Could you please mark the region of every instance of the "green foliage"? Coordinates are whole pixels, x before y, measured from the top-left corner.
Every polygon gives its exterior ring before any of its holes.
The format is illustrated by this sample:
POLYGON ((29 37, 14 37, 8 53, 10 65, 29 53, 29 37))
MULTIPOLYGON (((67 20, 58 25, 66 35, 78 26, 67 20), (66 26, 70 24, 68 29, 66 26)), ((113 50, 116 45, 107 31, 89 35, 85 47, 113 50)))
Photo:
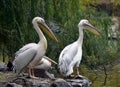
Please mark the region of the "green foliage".
MULTIPOLYGON (((23 0, 1 0, 0 3, 0 33, 4 34, 0 34, 1 36, 0 40, 1 48, 7 51, 5 51, 7 56, 11 56, 20 48, 25 44, 33 42, 38 42, 39 40, 31 22, 32 20, 35 16, 39 16, 43 17, 54 32, 58 38, 60 43, 56 43, 48 38, 47 38, 49 47, 48 45, 47 55, 53 59, 57 61, 60 53, 63 48, 74 41, 77 40, 78 36, 78 29, 77 25, 81 19, 87 19, 96 27, 102 32, 102 37, 98 37, 86 31, 84 33, 83 54, 83 58, 82 63, 86 64, 89 66, 94 66, 108 62, 114 59, 113 55, 115 55, 114 51, 109 50, 108 41, 108 37, 107 37, 109 26, 110 28, 111 23, 110 19, 107 13, 103 11, 102 12, 98 12, 94 6, 93 8, 89 0, 39 0, 27 0, 29 1, 23 0), (50 23, 53 23, 53 26, 50 25, 50 23), (55 32, 58 30, 60 32, 55 32)), ((4 51, 0 50, 1 54, 4 51)))

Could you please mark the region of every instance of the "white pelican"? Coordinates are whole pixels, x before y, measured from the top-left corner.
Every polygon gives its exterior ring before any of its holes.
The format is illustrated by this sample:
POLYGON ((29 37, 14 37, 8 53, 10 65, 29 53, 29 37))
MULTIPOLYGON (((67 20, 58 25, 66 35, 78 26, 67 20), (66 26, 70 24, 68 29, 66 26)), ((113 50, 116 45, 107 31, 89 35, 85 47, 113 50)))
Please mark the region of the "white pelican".
POLYGON ((95 27, 90 24, 88 20, 84 19, 80 21, 78 25, 79 31, 79 36, 78 40, 67 46, 61 51, 59 58, 59 67, 60 73, 64 75, 64 76, 68 76, 72 74, 73 72, 73 68, 75 65, 77 69, 77 73, 79 76, 79 72, 78 68, 82 58, 82 50, 83 36, 83 29, 86 29, 94 33, 94 34, 101 35, 101 34, 95 27))
POLYGON ((37 43, 30 43, 24 46, 15 53, 15 58, 13 62, 14 66, 14 69, 17 74, 21 74, 20 73, 24 68, 28 67, 29 69, 29 73, 31 78, 36 78, 34 74, 34 70, 32 69, 36 66, 34 65, 37 65, 41 59, 45 54, 47 47, 47 41, 44 35, 41 30, 45 31, 51 38, 57 41, 56 37, 54 35, 50 29, 46 24, 43 18, 39 17, 35 17, 32 21, 34 27, 39 36, 40 41, 36 44, 37 43))
POLYGON ((57 63, 48 57, 47 56, 43 56, 41 60, 38 64, 39 65, 37 65, 33 68, 38 69, 42 69, 46 71, 51 68, 51 65, 52 63, 57 64, 57 63))

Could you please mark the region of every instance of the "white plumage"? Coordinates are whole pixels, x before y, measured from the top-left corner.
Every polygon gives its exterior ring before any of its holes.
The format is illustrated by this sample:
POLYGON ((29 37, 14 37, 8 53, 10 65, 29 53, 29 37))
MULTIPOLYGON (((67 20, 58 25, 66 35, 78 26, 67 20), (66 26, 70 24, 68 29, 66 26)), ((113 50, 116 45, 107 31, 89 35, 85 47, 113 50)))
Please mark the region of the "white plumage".
POLYGON ((47 70, 51 68, 51 62, 46 59, 42 58, 38 65, 37 65, 33 68, 37 69, 40 69, 47 70))
POLYGON ((61 51, 59 58, 59 69, 62 75, 63 74, 64 76, 68 76, 72 74, 73 72, 73 67, 76 66, 77 68, 77 74, 79 74, 79 72, 78 68, 80 63, 82 59, 82 50, 83 36, 83 28, 87 29, 98 35, 101 35, 99 31, 89 23, 89 21, 85 19, 84 19, 80 21, 78 25, 79 31, 79 36, 78 40, 67 46, 61 51))
POLYGON ((52 68, 52 63, 57 64, 56 62, 46 56, 43 56, 41 60, 38 64, 39 65, 37 65, 33 68, 38 69, 42 69, 47 71, 48 69, 52 68))
POLYGON ((45 19, 43 19, 40 17, 35 17, 32 21, 33 24, 35 29, 39 36, 40 40, 37 44, 35 43, 31 43, 24 46, 15 53, 15 58, 13 62, 14 68, 14 69, 18 75, 24 68, 28 67, 29 69, 29 73, 31 78, 35 78, 33 69, 39 62, 45 54, 47 47, 47 41, 44 35, 41 30, 45 31, 51 38, 57 41, 56 37, 54 35, 50 29, 46 24, 44 20, 45 19))

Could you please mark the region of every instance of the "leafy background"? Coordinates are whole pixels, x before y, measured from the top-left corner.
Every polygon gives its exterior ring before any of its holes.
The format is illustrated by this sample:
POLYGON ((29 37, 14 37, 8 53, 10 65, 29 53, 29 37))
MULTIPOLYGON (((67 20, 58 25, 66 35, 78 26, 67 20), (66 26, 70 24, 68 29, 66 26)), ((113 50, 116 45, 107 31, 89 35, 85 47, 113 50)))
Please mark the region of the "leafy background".
POLYGON ((117 8, 120 8, 120 1, 118 0, 117 1, 113 0, 0 0, 0 57, 2 61, 6 61, 8 58, 13 57, 15 52, 24 45, 28 43, 35 42, 37 43, 39 40, 37 33, 35 31, 31 22, 32 20, 35 16, 39 16, 45 19, 46 22, 53 31, 59 40, 59 43, 55 43, 55 42, 51 40, 46 36, 48 41, 48 47, 46 55, 53 59, 53 60, 58 61, 59 55, 62 49, 67 45, 71 43, 76 40, 77 40, 78 36, 78 29, 77 25, 81 19, 87 19, 96 27, 101 31, 102 35, 102 37, 98 37, 90 33, 91 32, 84 31, 83 55, 82 65, 83 64, 84 64, 88 66, 88 68, 96 68, 98 65, 105 64, 109 63, 119 58, 120 51, 119 46, 119 37, 117 43, 118 44, 116 49, 114 46, 113 41, 111 41, 111 45, 108 45, 108 31, 111 27, 112 22, 111 21, 110 17, 113 16, 120 16, 120 15, 117 8))

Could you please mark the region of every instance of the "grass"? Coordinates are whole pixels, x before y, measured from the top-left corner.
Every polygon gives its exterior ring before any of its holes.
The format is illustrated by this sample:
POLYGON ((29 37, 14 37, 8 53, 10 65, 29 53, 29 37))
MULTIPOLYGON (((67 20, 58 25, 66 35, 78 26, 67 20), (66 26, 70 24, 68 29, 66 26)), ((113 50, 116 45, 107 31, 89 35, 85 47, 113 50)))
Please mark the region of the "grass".
POLYGON ((107 74, 106 76, 103 70, 97 70, 99 69, 95 70, 89 70, 88 67, 87 69, 85 65, 82 65, 81 67, 82 75, 86 77, 91 81, 92 81, 92 87, 120 87, 120 83, 119 85, 120 81, 120 78, 119 80, 120 76, 120 65, 118 61, 117 62, 112 64, 112 66, 108 71, 107 69, 107 74))

